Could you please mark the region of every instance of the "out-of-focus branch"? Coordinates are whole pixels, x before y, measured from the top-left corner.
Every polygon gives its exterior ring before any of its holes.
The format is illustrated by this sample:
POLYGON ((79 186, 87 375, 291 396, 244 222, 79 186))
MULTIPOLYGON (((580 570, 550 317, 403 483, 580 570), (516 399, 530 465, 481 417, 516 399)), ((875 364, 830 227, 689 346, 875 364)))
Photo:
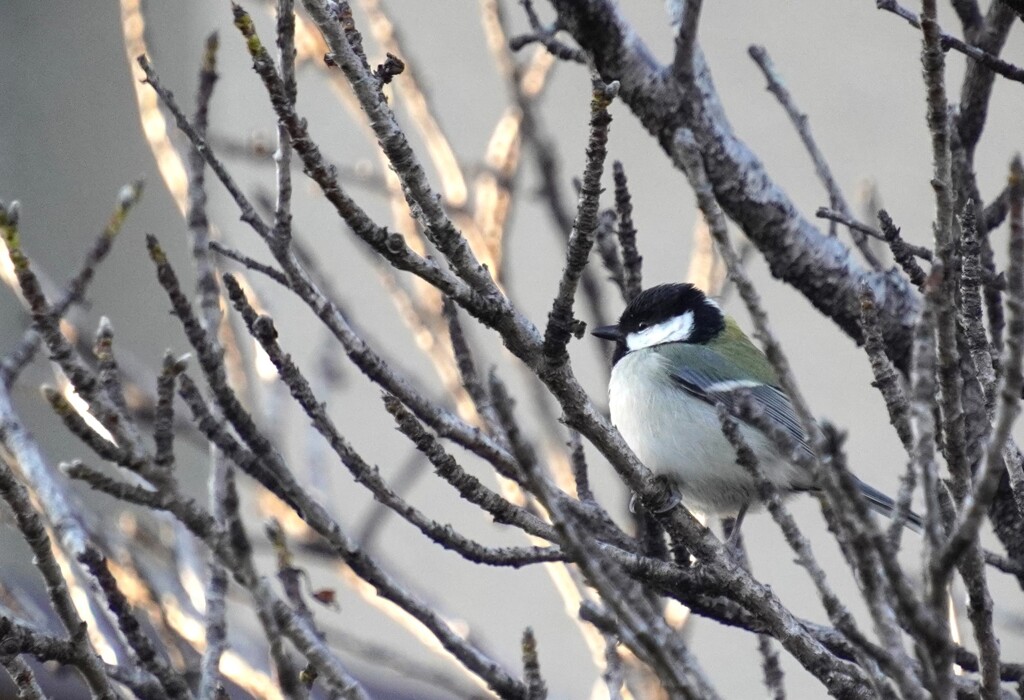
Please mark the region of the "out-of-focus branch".
POLYGON ((0 662, 8 672, 18 691, 20 700, 45 700, 45 695, 37 680, 32 668, 20 656, 13 655, 0 658, 0 662))
MULTIPOLYGON (((975 151, 985 125, 991 96, 997 74, 988 63, 980 61, 970 61, 967 65, 960 93, 960 109, 955 122, 961 144, 967 155, 967 162, 973 166, 975 151)), ((970 32, 965 26, 965 36, 970 43, 990 55, 998 56, 1006 42, 1010 28, 1015 20, 1014 12, 1005 3, 995 2, 990 4, 985 16, 972 16, 970 32)), ((1024 77, 1024 69, 1019 73, 1024 77)))
MULTIPOLYGON (((203 324, 215 339, 221 324, 220 296, 215 263, 210 251, 212 237, 206 209, 205 159, 196 147, 188 150, 188 196, 185 217, 192 239, 192 255, 196 270, 196 288, 203 324)), ((220 687, 219 665, 227 643, 226 595, 228 586, 228 573, 214 557, 210 557, 204 591, 206 609, 205 630, 206 644, 200 664, 200 677, 198 692, 199 700, 212 700, 220 687)), ((219 39, 214 33, 207 40, 201 63, 193 122, 199 135, 205 138, 209 119, 209 106, 217 79, 216 62, 219 39)), ((209 488, 211 509, 220 527, 227 529, 232 520, 229 495, 234 479, 232 468, 215 448, 211 446, 209 488)), ((172 409, 176 381, 176 376, 165 389, 167 411, 172 409)), ((281 683, 286 686, 291 682, 287 677, 292 675, 287 663, 277 668, 285 677, 281 683)), ((275 660, 281 660, 280 654, 275 654, 275 660)), ((166 451, 171 449, 167 439, 166 451)))
POLYGON ((513 37, 509 42, 510 47, 514 52, 532 43, 540 43, 553 55, 562 60, 585 64, 587 60, 585 54, 578 49, 567 45, 555 38, 560 28, 557 24, 550 26, 543 26, 533 6, 533 0, 523 0, 521 4, 530 24, 532 31, 531 33, 513 37))
MULTIPOLYGON (((848 218, 852 218, 850 208, 840 188, 833 175, 826 159, 811 134, 807 115, 799 110, 788 90, 783 83, 774 65, 765 48, 761 46, 751 46, 748 50, 749 55, 758 65, 768 82, 768 89, 776 98, 785 110, 813 161, 818 177, 822 182, 829 196, 830 206, 848 218)), ((850 230, 855 243, 870 267, 875 270, 881 269, 882 265, 868 245, 862 228, 851 226, 850 230)))
MULTIPOLYGON (((113 243, 122 229, 127 216, 141 198, 143 187, 142 180, 123 186, 119 193, 116 207, 108 223, 87 254, 81 269, 68 283, 64 295, 53 304, 53 313, 62 318, 72 306, 82 302, 86 291, 94 277, 98 266, 106 257, 112 249, 113 243)), ((21 342, 13 352, 5 358, 0 366, 0 379, 9 387, 16 381, 21 372, 33 359, 42 342, 41 336, 33 327, 24 332, 21 342)), ((16 285, 16 279, 4 280, 16 285)))
MULTIPOLYGON (((405 66, 400 80, 395 81, 396 89, 412 119, 412 124, 423 139, 427 150, 441 180, 441 188, 447 205, 455 209, 460 209, 466 206, 468 199, 468 190, 462 168, 448 138, 435 116, 437 109, 418 75, 417 62, 409 59, 399 31, 392 21, 381 0, 360 0, 360 6, 366 14, 371 33, 384 50, 393 55, 406 57, 405 66)), ((486 252, 475 248, 476 255, 481 256, 486 252)))
MULTIPOLYGON (((10 466, 6 460, 0 460, 0 494, 11 509, 27 543, 33 551, 36 567, 42 575, 52 606, 70 636, 68 644, 75 662, 92 692, 102 698, 114 698, 114 693, 104 671, 102 661, 89 644, 85 634, 86 625, 76 609, 68 585, 52 552, 50 539, 39 515, 32 506, 28 491, 15 478, 10 466)), ((32 444, 24 441, 9 405, 7 394, 4 390, 0 395, 0 413, 5 429, 0 432, 0 439, 18 458, 24 472, 31 474, 36 470, 31 463, 36 456, 32 444), (20 442, 22 449, 16 451, 20 442)), ((58 522, 61 526, 72 525, 70 521, 58 522)), ((53 501, 56 506, 64 501, 60 498, 53 501)), ((22 652, 29 652, 30 648, 23 648, 22 652)), ((0 636, 7 638, 9 631, 0 636)), ((83 544, 79 536, 74 538, 83 544)))
POLYGON ((192 695, 183 677, 168 666, 158 655, 156 650, 146 634, 141 631, 139 623, 128 601, 118 587, 117 581, 111 573, 104 558, 91 546, 79 555, 79 562, 88 570, 104 593, 111 611, 115 616, 118 626, 132 652, 131 657, 133 665, 138 665, 157 679, 164 692, 165 697, 179 699, 191 698, 192 695))
POLYGON ((187 208, 187 178, 184 162, 170 140, 166 121, 159 108, 157 96, 144 85, 144 74, 137 67, 135 61, 137 57, 148 53, 145 35, 145 21, 141 0, 120 0, 121 25, 128 62, 133 75, 132 82, 143 132, 156 161, 157 167, 172 198, 183 214, 187 208))
MULTIPOLYGON (((961 40, 940 30, 938 37, 943 50, 952 49, 965 55, 986 68, 1008 79, 1018 82, 1024 82, 1024 69, 1009 63, 986 51, 961 40)), ((895 0, 876 0, 876 6, 880 9, 886 10, 902 18, 915 28, 921 28, 921 21, 915 13, 903 7, 895 0)), ((998 1, 995 5, 1001 5, 998 1)))
MULTIPOLYGON (((106 700, 114 700, 119 697, 114 692, 102 664, 90 658, 79 643, 60 639, 40 633, 5 616, 0 614, 0 638, 4 638, 6 653, 27 654, 42 662, 53 661, 78 669, 82 672, 94 696, 106 700)), ((159 693, 159 685, 155 688, 149 687, 159 693)))

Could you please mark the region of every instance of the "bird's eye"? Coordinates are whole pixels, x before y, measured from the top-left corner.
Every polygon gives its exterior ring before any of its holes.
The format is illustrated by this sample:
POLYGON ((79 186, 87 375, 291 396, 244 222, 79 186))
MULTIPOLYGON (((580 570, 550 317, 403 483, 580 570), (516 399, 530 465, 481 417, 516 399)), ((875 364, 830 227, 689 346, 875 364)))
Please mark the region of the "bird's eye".
POLYGON ((641 322, 637 324, 637 330, 640 331, 646 330, 649 326, 650 324, 647 322, 641 322))

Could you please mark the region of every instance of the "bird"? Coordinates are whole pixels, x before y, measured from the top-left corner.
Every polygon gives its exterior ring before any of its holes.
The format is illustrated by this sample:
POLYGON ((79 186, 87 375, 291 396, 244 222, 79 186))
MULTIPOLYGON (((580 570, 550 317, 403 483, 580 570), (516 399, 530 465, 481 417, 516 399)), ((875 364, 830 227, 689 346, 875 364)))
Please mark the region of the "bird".
MULTIPOLYGON (((592 336, 615 343, 608 389, 610 418, 636 456, 655 473, 667 477, 684 504, 703 513, 736 518, 729 541, 735 543, 744 514, 760 505, 757 478, 737 462, 736 451, 723 434, 717 404, 733 410, 742 400, 754 403, 763 419, 786 433, 800 450, 813 457, 813 452, 788 395, 782 390, 772 363, 715 301, 691 283, 670 283, 644 289, 627 305, 616 324, 593 329, 592 336)), ((760 471, 783 496, 820 489, 809 469, 799 464, 759 428, 737 417, 741 435, 758 459, 760 471)), ((891 517, 895 510, 893 499, 857 478, 858 488, 872 509, 891 517)), ((910 512, 906 526, 920 531, 921 517, 910 512)))

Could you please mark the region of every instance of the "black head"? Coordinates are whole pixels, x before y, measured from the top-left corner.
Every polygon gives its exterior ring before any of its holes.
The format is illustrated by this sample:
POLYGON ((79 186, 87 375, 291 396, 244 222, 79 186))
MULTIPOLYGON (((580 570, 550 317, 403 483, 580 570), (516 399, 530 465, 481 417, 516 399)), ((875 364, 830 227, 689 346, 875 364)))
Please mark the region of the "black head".
POLYGON ((716 303, 708 298, 701 290, 690 284, 666 284, 649 288, 638 294, 623 312, 617 325, 595 329, 592 334, 602 339, 616 341, 616 349, 614 358, 616 362, 628 352, 669 342, 705 343, 717 336, 725 327, 724 315, 716 303))

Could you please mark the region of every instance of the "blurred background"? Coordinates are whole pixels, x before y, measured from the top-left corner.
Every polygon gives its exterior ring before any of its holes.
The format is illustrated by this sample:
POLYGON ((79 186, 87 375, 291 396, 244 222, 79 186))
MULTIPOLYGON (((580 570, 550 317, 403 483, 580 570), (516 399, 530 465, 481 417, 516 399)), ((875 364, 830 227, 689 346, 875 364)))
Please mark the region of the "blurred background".
MULTIPOLYGON (((92 333, 101 314, 113 321, 117 346, 144 365, 157 369, 165 348, 189 349, 146 256, 144 233, 157 234, 184 279, 192 280, 187 228, 159 173, 142 130, 117 2, 3 0, 0 14, 0 200, 20 200, 23 243, 36 264, 58 283, 70 276, 108 219, 122 185, 143 176, 147 191, 90 291, 82 332, 92 333)), ((871 223, 871 207, 885 206, 910 242, 928 244, 934 203, 917 30, 866 0, 765 0, 755 3, 722 0, 704 5, 699 37, 733 127, 807 216, 829 202, 803 146, 746 50, 755 43, 768 50, 859 217, 871 223)), ((474 566, 430 543, 405 523, 390 518, 376 531, 371 548, 397 575, 443 610, 508 667, 518 668, 521 631, 531 625, 537 634, 541 666, 554 698, 588 697, 597 671, 574 619, 541 565, 514 571, 474 566)), ((224 1, 182 0, 144 4, 149 55, 164 84, 191 110, 203 40, 213 30, 220 32, 219 81, 211 105, 210 138, 248 193, 273 192, 274 116, 224 1)), ((906 459, 871 380, 868 358, 800 295, 772 279, 755 252, 748 264, 812 409, 849 431, 848 451, 854 472, 893 495, 906 459)), ((354 369, 305 307, 272 283, 247 277, 278 324, 285 349, 328 386, 331 415, 356 448, 389 479, 412 478, 406 496, 429 514, 489 544, 522 544, 522 539, 481 518, 429 472, 383 410, 378 390, 354 369)), ((475 3, 394 0, 386 7, 404 41, 402 58, 428 89, 439 121, 467 173, 481 172, 489 139, 508 104, 508 91, 494 66, 475 3)), ((396 309, 369 256, 297 168, 294 229, 331 277, 354 323, 375 347, 440 397, 445 389, 396 309)), ((614 103, 609 153, 629 175, 646 285, 683 279, 687 274, 695 225, 694 198, 685 180, 622 104, 614 103)), ((382 671, 364 658, 374 643, 458 678, 458 672, 358 594, 329 566, 309 564, 314 586, 338 589, 340 608, 316 613, 331 639, 379 697, 444 697, 394 671, 382 671)), ((535 323, 543 323, 562 268, 565 241, 535 194, 540 184, 535 157, 525 152, 505 245, 508 290, 535 323)), ((381 224, 390 222, 389 202, 376 184, 383 177, 372 139, 330 86, 322 64, 299 67, 298 109, 333 162, 353 173, 349 191, 381 224)), ((293 465, 354 534, 365 525, 375 506, 322 444, 287 397, 265 387, 261 404, 293 465)), ((591 85, 586 67, 556 64, 537 111, 542 127, 555 138, 562 195, 575 202, 571 179, 582 174, 591 85)), ((724 696, 748 698, 762 689, 754 637, 698 618, 689 624, 694 650, 724 696)), ((816 596, 768 516, 752 515, 744 529, 754 572, 800 615, 824 621, 816 596)), ((1024 146, 1022 86, 998 79, 977 158, 979 185, 987 198, 1002 190, 1011 154, 1024 146)), ((36 390, 53 375, 38 361, 17 386, 17 406, 54 462, 90 456, 56 421, 36 390)), ((1019 590, 1007 576, 990 572, 1004 656, 1017 661, 1024 649, 1019 590)), ((270 259, 218 183, 209 177, 210 218, 227 242, 262 260, 270 259)), ((626 1, 620 5, 656 56, 670 61, 675 39, 662 3, 626 1)), ((814 540, 819 557, 838 587, 852 591, 852 581, 811 498, 793 500, 792 509, 814 540)), ((607 360, 589 337, 570 346, 577 373, 595 398, 604 402, 607 360)), ((5 519, 0 531, 0 566, 28 587, 40 586, 19 535, 5 519)), ((601 501, 625 523, 626 494, 609 467, 593 453, 590 472, 601 501)), ((28 321, 16 296, 0 292, 0 351, 11 351, 28 321)), ((189 490, 205 494, 206 456, 197 450, 178 458, 189 490)), ((493 337, 473 331, 484 358, 502 364, 505 380, 515 386, 518 371, 493 337)), ((793 697, 822 697, 825 691, 784 656, 788 687, 793 697)), ((261 503, 249 480, 242 477, 253 539, 269 554, 260 532, 261 503)), ((247 2, 266 44, 272 42, 273 18, 268 4, 247 2)), ((384 60, 360 7, 354 5, 371 64, 384 60)), ((1017 25, 1003 55, 1017 66, 1024 62, 1024 31, 1017 25)), ((964 58, 947 55, 950 97, 958 96, 964 58)), ((518 2, 501 3, 513 33, 529 29, 518 2)), ((622 308, 616 289, 604 287, 605 308, 614 317, 622 308)), ((904 557, 914 571, 918 548, 914 537, 906 537, 904 557)), ((729 296, 725 305, 749 329, 741 303, 729 296)), ((953 11, 943 6, 943 27, 960 35, 953 11)), ((105 498, 83 496, 110 515, 118 505, 105 498)), ((995 249, 1005 251, 1005 225, 992 235, 995 249)), ((487 470, 467 458, 466 465, 487 481, 487 470)), ((184 139, 171 128, 172 141, 184 150, 184 139)), ((539 1, 543 20, 552 13, 539 1)))

